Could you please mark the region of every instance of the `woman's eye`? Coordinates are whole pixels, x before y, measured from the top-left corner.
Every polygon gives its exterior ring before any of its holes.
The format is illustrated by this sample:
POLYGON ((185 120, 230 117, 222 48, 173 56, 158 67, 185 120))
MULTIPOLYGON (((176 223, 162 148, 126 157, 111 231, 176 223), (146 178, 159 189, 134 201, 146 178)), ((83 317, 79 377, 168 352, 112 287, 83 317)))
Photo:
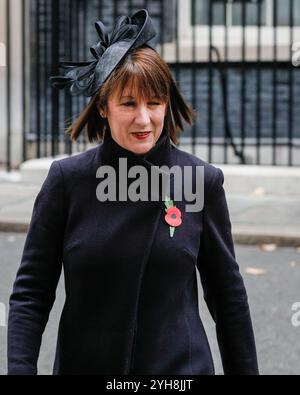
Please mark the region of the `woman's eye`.
MULTIPOLYGON (((128 103, 123 103, 124 106, 133 106, 136 104, 133 102, 126 102, 128 103)), ((160 105, 160 103, 158 102, 149 102, 148 104, 152 106, 155 105, 160 105)))

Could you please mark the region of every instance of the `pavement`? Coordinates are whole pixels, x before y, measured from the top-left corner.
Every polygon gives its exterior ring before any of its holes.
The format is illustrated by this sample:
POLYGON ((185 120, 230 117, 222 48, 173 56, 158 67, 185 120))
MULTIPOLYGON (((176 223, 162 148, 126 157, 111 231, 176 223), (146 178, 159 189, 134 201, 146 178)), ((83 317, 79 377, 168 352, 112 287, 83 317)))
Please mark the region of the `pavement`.
MULTIPOLYGON (((235 243, 246 244, 274 244, 284 246, 300 247, 300 168, 256 166, 225 165, 215 164, 223 170, 225 178, 224 184, 232 227, 232 234, 235 243)), ((31 160, 23 163, 19 169, 8 173, 0 169, 0 231, 9 232, 26 232, 30 222, 34 201, 37 194, 47 173, 53 158, 31 160)))

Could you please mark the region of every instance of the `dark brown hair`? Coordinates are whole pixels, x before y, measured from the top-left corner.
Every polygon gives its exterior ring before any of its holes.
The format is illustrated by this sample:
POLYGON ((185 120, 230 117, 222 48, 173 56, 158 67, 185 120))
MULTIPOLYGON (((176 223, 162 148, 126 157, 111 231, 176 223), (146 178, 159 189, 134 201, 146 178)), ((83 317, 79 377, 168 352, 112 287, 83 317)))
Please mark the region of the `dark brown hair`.
POLYGON ((178 89, 172 75, 168 65, 157 52, 146 45, 144 45, 126 56, 124 61, 116 68, 102 86, 97 94, 92 97, 86 107, 75 121, 67 128, 66 133, 70 135, 72 140, 76 141, 86 126, 88 138, 90 142, 101 141, 106 130, 110 131, 109 125, 107 119, 101 117, 99 113, 100 108, 106 110, 109 96, 117 91, 120 98, 125 88, 130 85, 130 92, 136 92, 138 98, 146 99, 156 95, 165 103, 167 103, 167 110, 164 125, 164 129, 169 133, 170 137, 174 144, 179 144, 178 136, 184 129, 182 122, 183 118, 188 124, 192 125, 197 113, 186 103, 178 89))

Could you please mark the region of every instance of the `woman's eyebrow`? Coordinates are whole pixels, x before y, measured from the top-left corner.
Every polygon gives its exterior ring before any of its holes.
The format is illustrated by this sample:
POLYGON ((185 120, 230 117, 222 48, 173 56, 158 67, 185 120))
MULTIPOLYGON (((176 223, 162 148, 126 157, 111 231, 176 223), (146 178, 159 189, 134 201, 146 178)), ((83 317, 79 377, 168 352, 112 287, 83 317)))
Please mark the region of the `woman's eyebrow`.
MULTIPOLYGON (((134 99, 136 99, 132 96, 122 96, 121 99, 127 98, 134 99)), ((158 99, 161 98, 157 95, 154 96, 153 95, 151 99, 155 99, 156 98, 158 99)))

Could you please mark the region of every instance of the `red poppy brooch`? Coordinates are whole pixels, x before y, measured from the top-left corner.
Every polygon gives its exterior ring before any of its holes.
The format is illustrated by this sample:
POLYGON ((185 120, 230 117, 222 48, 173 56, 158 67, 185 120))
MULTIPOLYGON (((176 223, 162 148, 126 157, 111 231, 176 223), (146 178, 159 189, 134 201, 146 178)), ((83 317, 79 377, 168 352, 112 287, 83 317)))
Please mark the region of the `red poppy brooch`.
POLYGON ((165 200, 165 212, 166 210, 165 220, 169 226, 170 231, 170 235, 171 239, 174 236, 175 228, 181 225, 182 221, 181 217, 182 215, 180 210, 175 206, 174 205, 173 201, 167 196, 165 200))

